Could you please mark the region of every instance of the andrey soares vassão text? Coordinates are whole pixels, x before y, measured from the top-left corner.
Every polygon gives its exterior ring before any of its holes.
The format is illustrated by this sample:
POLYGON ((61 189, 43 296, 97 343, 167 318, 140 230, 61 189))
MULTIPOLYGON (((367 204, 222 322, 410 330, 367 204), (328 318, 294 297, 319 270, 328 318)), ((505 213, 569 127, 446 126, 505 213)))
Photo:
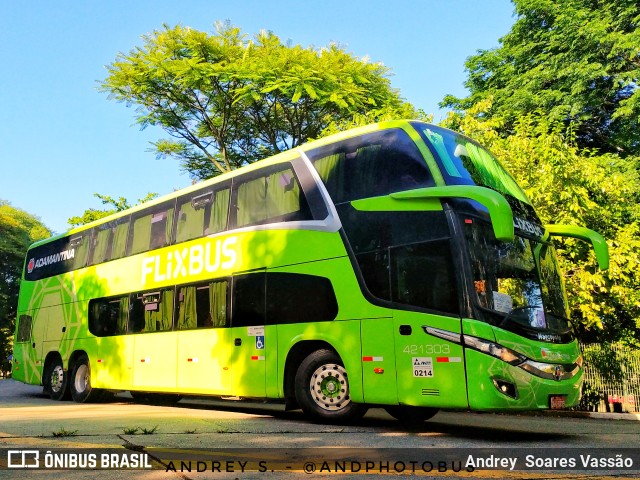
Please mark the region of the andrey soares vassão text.
POLYGON ((575 468, 594 469, 628 469, 634 467, 634 460, 621 454, 616 454, 612 456, 598 456, 590 454, 582 454, 575 456, 561 456, 555 457, 549 456, 541 457, 530 454, 522 457, 503 457, 491 455, 485 457, 479 456, 469 455, 465 464, 465 468, 472 468, 476 470, 487 469, 506 469, 510 470, 521 469, 571 469, 575 468))

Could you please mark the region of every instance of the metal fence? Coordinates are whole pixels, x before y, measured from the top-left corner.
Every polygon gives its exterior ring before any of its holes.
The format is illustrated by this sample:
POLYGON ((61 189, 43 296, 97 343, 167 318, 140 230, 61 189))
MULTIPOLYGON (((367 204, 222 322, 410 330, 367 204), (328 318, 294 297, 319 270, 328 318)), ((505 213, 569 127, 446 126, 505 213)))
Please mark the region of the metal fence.
POLYGON ((585 381, 583 389, 583 396, 580 406, 583 410, 615 412, 640 412, 640 350, 620 344, 589 344, 581 345, 585 362, 585 381))

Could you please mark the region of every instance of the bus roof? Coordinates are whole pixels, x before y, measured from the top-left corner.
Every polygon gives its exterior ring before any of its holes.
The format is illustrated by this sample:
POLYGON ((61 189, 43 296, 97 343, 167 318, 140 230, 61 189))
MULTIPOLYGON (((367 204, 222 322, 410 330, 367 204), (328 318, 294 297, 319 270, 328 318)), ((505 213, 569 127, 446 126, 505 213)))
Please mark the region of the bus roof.
POLYGON ((291 160, 297 156, 299 150, 306 151, 345 139, 380 130, 392 128, 410 129, 410 120, 391 120, 354 128, 312 141, 240 168, 194 184, 159 197, 153 200, 107 216, 89 223, 73 228, 65 232, 34 243, 30 247, 46 244, 51 241, 81 232, 128 215, 154 206, 188 193, 197 191, 205 187, 210 186, 237 176, 269 166, 291 160))

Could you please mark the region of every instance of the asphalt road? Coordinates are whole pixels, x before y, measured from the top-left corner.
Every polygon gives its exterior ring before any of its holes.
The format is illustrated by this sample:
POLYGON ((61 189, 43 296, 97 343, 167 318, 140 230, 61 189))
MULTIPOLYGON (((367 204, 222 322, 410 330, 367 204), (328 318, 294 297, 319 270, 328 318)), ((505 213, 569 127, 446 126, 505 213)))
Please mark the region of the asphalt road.
MULTIPOLYGON (((576 456, 581 452, 590 453, 596 448, 606 448, 609 456, 630 447, 638 449, 640 437, 640 422, 563 416, 482 414, 463 412, 441 412, 422 425, 409 428, 395 421, 381 409, 372 409, 357 425, 341 426, 316 424, 309 421, 298 411, 285 413, 282 406, 187 398, 173 407, 135 404, 127 394, 121 394, 106 403, 78 404, 71 402, 54 402, 43 395, 41 387, 29 386, 10 380, 0 380, 0 449, 33 449, 44 455, 47 450, 65 448, 65 452, 95 452, 87 449, 111 449, 116 452, 144 452, 156 471, 105 470, 100 472, 101 479, 134 478, 310 478, 305 460, 314 459, 315 473, 336 474, 334 464, 321 472, 322 458, 347 454, 356 460, 356 471, 353 464, 346 465, 351 478, 362 476, 367 459, 375 460, 374 467, 365 478, 387 473, 383 458, 390 457, 391 474, 406 474, 412 470, 399 471, 393 467, 399 458, 406 467, 417 454, 423 460, 425 452, 435 452, 431 457, 433 469, 420 467, 415 473, 424 476, 455 478, 636 478, 638 474, 618 469, 593 469, 580 473, 566 473, 562 468, 552 471, 514 471, 477 469, 473 472, 454 472, 456 464, 447 457, 468 459, 469 455, 505 457, 518 456, 526 449, 537 456, 576 456), (437 472, 439 460, 445 462, 446 471, 437 472), (190 462, 182 465, 178 459, 183 457, 190 462), (214 460, 222 460, 220 472, 214 460), (241 467, 242 459, 250 463, 241 467), (196 472, 201 466, 206 472, 196 472), (231 467, 224 461, 232 461, 231 467)), ((94 478, 95 472, 83 470, 7 470, 6 450, 2 450, 0 461, 0 478, 94 478)))

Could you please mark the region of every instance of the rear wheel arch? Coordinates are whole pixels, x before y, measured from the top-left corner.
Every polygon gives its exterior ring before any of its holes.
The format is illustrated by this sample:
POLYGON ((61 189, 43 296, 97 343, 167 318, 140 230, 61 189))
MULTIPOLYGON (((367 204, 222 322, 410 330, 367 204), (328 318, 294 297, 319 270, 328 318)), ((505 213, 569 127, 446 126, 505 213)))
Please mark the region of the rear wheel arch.
POLYGON ((331 350, 339 355, 336 351, 328 342, 315 340, 305 340, 297 343, 289 350, 285 363, 283 381, 284 397, 287 403, 287 408, 293 408, 297 407, 297 402, 295 396, 295 376, 300 365, 305 358, 315 351, 323 349, 331 350))
POLYGON ((68 382, 71 395, 74 401, 81 403, 97 401, 103 398, 104 390, 92 388, 92 369, 90 357, 84 350, 76 350, 71 356, 69 362, 69 369, 68 382))
POLYGON ((351 396, 350 381, 343 360, 335 350, 323 348, 314 351, 305 358, 298 367, 295 378, 295 395, 297 402, 305 413, 314 420, 326 423, 350 423, 359 419, 367 412, 367 405, 354 403, 351 396))
POLYGON ((75 365, 79 358, 83 356, 83 355, 89 358, 89 356, 87 352, 83 350, 75 350, 71 355, 68 362, 68 371, 72 371, 74 369, 75 365))

